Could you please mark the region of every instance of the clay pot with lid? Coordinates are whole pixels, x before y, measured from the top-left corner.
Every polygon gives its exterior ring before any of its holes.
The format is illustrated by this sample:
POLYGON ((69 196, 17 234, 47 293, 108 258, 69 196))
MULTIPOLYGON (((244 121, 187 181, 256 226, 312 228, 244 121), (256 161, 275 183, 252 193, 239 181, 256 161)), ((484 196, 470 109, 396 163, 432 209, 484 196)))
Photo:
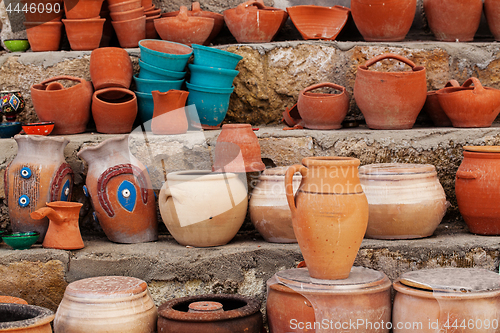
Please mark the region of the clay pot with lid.
POLYGON ((381 164, 371 164, 360 167, 359 172, 360 181, 369 204, 369 220, 365 237, 379 239, 409 239, 427 237, 432 235, 446 213, 447 205, 446 197, 443 188, 438 179, 434 165, 424 164, 383 163, 381 164))
POLYGON ((0 303, 0 331, 3 332, 30 333, 52 333, 51 323, 54 318, 54 314, 52 310, 37 306, 24 304, 6 303, 0 303))
POLYGON ((496 41, 500 41, 500 0, 484 0, 484 10, 490 31, 491 31, 496 41))
MULTIPOLYGON (((443 110, 438 100, 437 91, 429 91, 427 94, 427 98, 425 103, 423 109, 431 119, 434 125, 440 127, 451 127, 452 123, 446 114, 443 110)), ((455 80, 450 80, 445 84, 444 88, 451 87, 458 87, 461 85, 455 80)))
POLYGON ((391 319, 391 282, 383 272, 361 267, 353 267, 347 279, 343 280, 326 280, 314 279, 309 276, 307 268, 290 269, 276 273, 272 278, 267 281, 268 292, 267 303, 267 316, 269 327, 271 333, 289 332, 317 332, 322 331, 339 333, 346 332, 388 333, 390 331, 387 324, 391 319), (354 319, 372 323, 371 329, 362 325, 354 329, 347 327, 342 328, 342 323, 348 323, 354 319), (313 328, 315 322, 325 322, 332 323, 331 327, 323 327, 323 330, 313 328), (302 327, 292 330, 292 323, 301 323, 302 327), (381 325, 382 321, 386 324, 381 325))
POLYGON ((188 122, 185 110, 186 100, 190 92, 172 89, 166 92, 152 91, 152 93, 154 104, 153 118, 151 124, 151 129, 153 134, 164 135, 183 134, 187 132, 188 126, 188 122))
POLYGON ((34 52, 57 51, 59 48, 62 32, 63 23, 59 21, 53 22, 22 22, 26 28, 26 32, 28 40, 29 41, 31 50, 34 52))
POLYGON ((366 231, 368 220, 368 203, 358 177, 358 167, 360 163, 358 159, 346 157, 307 157, 302 160, 302 165, 293 165, 287 171, 285 177, 286 196, 291 210, 294 232, 311 277, 318 279, 329 279, 334 280, 347 278, 355 259, 366 231), (301 185, 294 197, 293 190, 293 175, 299 171, 302 175, 301 185))
POLYGON ((103 32, 104 23, 107 19, 98 17, 97 18, 77 19, 63 19, 62 22, 64 23, 67 36, 72 50, 93 50, 99 47, 103 32))
POLYGON ((408 129, 412 128, 420 111, 425 103, 427 95, 426 74, 425 68, 421 66, 416 66, 413 62, 406 58, 396 54, 386 53, 372 58, 363 65, 358 66, 354 88, 354 96, 357 105, 363 114, 365 118, 367 126, 372 129, 408 129), (393 59, 404 63, 411 67, 411 71, 384 72, 372 70, 368 68, 385 59, 393 59))
POLYGON ((118 38, 120 46, 123 48, 131 48, 138 47, 138 42, 146 38, 146 17, 144 14, 143 16, 133 19, 122 21, 113 21, 111 22, 118 38))
POLYGON ((127 89, 112 87, 96 91, 93 96, 92 109, 92 113, 96 126, 97 131, 100 133, 119 134, 130 133, 138 111, 137 99, 135 93, 127 89))
POLYGON ((166 302, 161 305, 158 310, 158 331, 169 333, 208 333, 206 332, 259 333, 264 332, 262 315, 260 311, 260 302, 256 299, 240 295, 226 294, 214 294, 210 295, 203 295, 178 298, 166 302))
POLYGON ((478 78, 471 77, 460 87, 451 87, 442 89, 437 92, 439 103, 443 110, 451 121, 454 127, 463 127, 467 128, 474 127, 490 127, 500 112, 500 90, 488 87, 483 87, 478 78), (470 87, 473 83, 474 87, 470 87))
POLYGON ((130 87, 133 71, 132 64, 128 52, 121 48, 113 47, 104 47, 92 51, 90 58, 90 74, 93 85, 96 90, 112 87, 119 87, 127 89, 130 87))

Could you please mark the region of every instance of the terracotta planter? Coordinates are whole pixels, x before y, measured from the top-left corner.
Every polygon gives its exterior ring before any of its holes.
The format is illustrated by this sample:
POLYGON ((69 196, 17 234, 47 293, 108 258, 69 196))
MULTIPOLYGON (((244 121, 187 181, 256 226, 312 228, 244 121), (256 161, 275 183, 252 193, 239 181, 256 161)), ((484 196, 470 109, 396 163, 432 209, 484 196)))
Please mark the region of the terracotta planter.
POLYGON ((70 250, 82 249, 84 246, 79 227, 79 213, 83 203, 56 201, 54 202, 48 202, 46 207, 41 208, 31 214, 31 218, 39 220, 48 217, 49 219, 49 225, 46 236, 42 244, 44 248, 48 248, 70 250))
POLYGON ((8 205, 11 227, 14 232, 38 231, 40 235, 39 241, 43 241, 49 222, 47 218, 40 220, 31 218, 30 214, 38 209, 44 207, 47 202, 58 201, 70 201, 73 184, 73 173, 69 165, 64 160, 64 149, 70 140, 60 137, 30 136, 18 135, 14 137, 18 146, 18 152, 15 158, 5 170, 5 192, 8 205))
POLYGON ((497 0, 484 0, 484 10, 490 31, 491 31, 496 41, 500 41, 500 2, 497 0))
POLYGON ((107 139, 95 147, 86 147, 79 151, 77 155, 89 164, 86 182, 86 187, 91 198, 97 219, 109 240, 119 243, 136 243, 154 241, 158 238, 155 196, 146 167, 135 158, 129 151, 127 135, 107 139))
POLYGON ((126 48, 131 48, 138 47, 139 40, 145 39, 146 35, 146 15, 138 18, 130 20, 122 21, 117 21, 111 22, 116 33, 121 47, 126 48))
MULTIPOLYGON (((64 7, 63 0, 21 0, 20 3, 21 10, 25 5, 27 10, 23 11, 25 18, 25 22, 40 23, 53 22, 60 21, 64 13, 64 7), (36 9, 31 11, 31 8, 36 9)), ((15 6, 13 12, 16 13, 15 6)))
POLYGON ((25 300, 17 297, 7 296, 0 296, 0 303, 6 303, 23 304, 28 304, 25 300))
POLYGON ((90 59, 90 76, 95 89, 97 90, 110 87, 119 87, 127 89, 129 88, 132 80, 133 69, 130 57, 126 51, 120 48, 112 47, 108 47, 104 48, 99 48, 93 51, 92 51, 90 59))
POLYGON ((100 333, 110 332, 133 333, 156 333, 157 310, 148 290, 146 282, 136 278, 121 276, 102 276, 79 280, 69 284, 66 289, 62 300, 57 311, 54 322, 54 332, 79 333, 87 332, 100 333))
POLYGON ((30 333, 52 333, 51 323, 54 318, 54 314, 51 310, 41 307, 32 305, 20 304, 11 304, 0 304, 0 318, 3 318, 0 322, 0 331, 3 332, 30 333))
POLYGON ((469 227, 470 232, 483 235, 500 235, 500 208, 497 203, 500 198, 500 194, 497 189, 500 184, 500 147, 496 146, 476 147, 467 145, 464 149, 464 158, 457 172, 455 182, 455 190, 457 199, 458 207, 462 216, 469 227))
POLYGON ((362 166, 359 170, 359 177, 369 204, 369 220, 365 237, 379 239, 409 239, 427 237, 432 235, 446 213, 447 205, 445 193, 437 177, 434 165, 424 164, 382 163, 362 166))
POLYGON ((357 168, 360 163, 358 159, 343 157, 307 157, 302 160, 303 165, 293 165, 287 171, 285 177, 286 195, 292 214, 294 232, 311 277, 318 279, 325 279, 334 280, 347 278, 355 259, 365 233, 368 221, 368 203, 359 181, 357 168), (299 171, 303 176, 300 188, 294 197, 292 189, 292 183, 293 175, 299 171))
POLYGON ((159 36, 156 30, 154 23, 155 20, 160 18, 160 15, 155 15, 157 16, 147 17, 146 20, 146 39, 159 39, 159 36))
MULTIPOLYGON (((250 219, 257 230, 267 242, 280 243, 296 243, 297 241, 293 229, 291 212, 287 202, 284 179, 287 167, 278 167, 264 170, 259 178, 259 182, 253 190, 249 204, 250 219)), ((295 193, 299 186, 302 178, 300 174, 296 174, 293 178, 293 188, 295 193)))
POLYGON ((151 129, 154 134, 165 135, 186 133, 188 128, 188 123, 185 110, 186 101, 189 94, 187 91, 177 90, 172 89, 166 92, 152 91, 152 94, 154 102, 154 107, 153 116, 151 124, 151 129))
POLYGON ((26 28, 26 32, 29 43, 32 51, 36 52, 55 51, 59 50, 60 43, 62 31, 63 22, 48 22, 44 23, 40 22, 22 22, 26 28))
POLYGON ((130 90, 122 88, 106 88, 93 93, 92 114, 96 125, 97 131, 101 133, 116 134, 130 133, 132 130, 134 122, 138 112, 138 108, 136 95, 130 90))
POLYGON ((44 81, 31 87, 31 95, 34 108, 37 115, 40 121, 51 121, 56 123, 52 134, 74 134, 84 132, 87 124, 90 118, 90 107, 92 95, 92 84, 80 78, 68 76, 57 76, 44 81), (60 82, 54 81, 65 80, 73 81, 79 83, 68 88, 64 88, 60 82))
POLYGON ((301 91, 298 98, 297 107, 303 122, 302 123, 303 126, 310 129, 318 129, 325 130, 338 129, 342 127, 341 123, 344 119, 348 111, 350 98, 344 87, 328 82, 313 85, 301 91), (313 90, 326 87, 341 91, 341 94, 329 93, 312 93, 313 90))
POLYGON ((64 23, 67 36, 72 50, 93 50, 99 47, 102 36, 103 26, 106 19, 102 18, 93 18, 89 19, 63 19, 62 22, 64 23))
POLYGON ((358 29, 366 41, 401 41, 405 39, 406 35, 410 29, 416 12, 417 0, 393 0, 389 1, 381 0, 351 0, 351 14, 358 29))
POLYGON ((167 180, 160 191, 159 204, 161 216, 168 230, 179 244, 200 247, 207 247, 225 245, 235 236, 243 223, 246 215, 248 202, 246 186, 238 175, 230 173, 212 173, 207 170, 174 172, 167 174, 167 180))
POLYGON ((158 322, 158 331, 168 333, 196 333, 219 332, 232 332, 259 333, 264 332, 262 316, 260 312, 260 302, 255 299, 245 296, 229 294, 215 294, 211 295, 203 295, 177 298, 162 304, 158 310, 159 315, 158 322), (207 308, 206 303, 209 308, 220 309, 220 311, 201 310, 207 308))
POLYGON ((354 88, 354 96, 357 105, 363 114, 368 127, 372 129, 408 129, 412 128, 420 111, 425 103, 427 95, 426 74, 425 68, 421 66, 417 66, 411 61, 401 56, 395 54, 387 53, 375 57, 369 60, 363 65, 358 66, 354 88), (369 70, 369 67, 384 59, 392 59, 403 62, 411 67, 412 71, 392 72, 381 72, 369 70))
MULTIPOLYGON (((436 93, 438 91, 429 91, 427 94, 427 98, 425 103, 423 109, 428 115, 431 119, 434 125, 440 127, 451 127, 452 123, 444 111, 439 103, 438 97, 436 93)), ((455 80, 451 80, 446 83, 445 88, 450 87, 459 87, 459 82, 455 80)))
POLYGON ((86 19, 98 17, 102 6, 103 0, 64 0, 64 8, 65 14, 67 19, 86 19))
POLYGON ((219 172, 251 172, 264 170, 265 166, 261 159, 261 154, 260 147, 257 136, 253 132, 250 124, 223 124, 222 130, 217 139, 214 155, 214 164, 212 170, 219 172))
POLYGON ((110 3, 109 7, 109 11, 114 13, 132 10, 133 9, 141 8, 141 1, 139 0, 130 0, 132 1, 127 1, 118 3, 111 5, 110 3))
POLYGON ((473 77, 464 82, 463 87, 453 87, 441 89, 437 93, 439 102, 443 110, 451 121, 454 127, 490 127, 500 112, 500 90, 482 86, 480 82, 477 78, 473 77), (469 87, 472 83, 475 87, 469 87))
POLYGON ((122 21, 135 19, 144 16, 144 9, 141 7, 137 8, 135 8, 130 10, 117 12, 111 12, 110 15, 113 21, 122 21))
POLYGON ((339 281, 313 279, 309 276, 307 268, 291 269, 279 272, 267 281, 268 293, 266 309, 270 333, 291 332, 303 333, 310 332, 330 332, 334 333, 347 332, 385 333, 390 331, 388 323, 391 319, 391 282, 384 273, 362 267, 353 267, 348 279, 339 281), (370 322, 372 325, 355 325, 348 329, 348 325, 342 329, 342 323, 356 322, 353 318, 364 323, 370 322), (313 329, 316 322, 329 324, 321 328, 313 329))
POLYGON ((461 41, 461 42, 472 41, 480 23, 483 5, 482 0, 424 0, 423 4, 428 23, 431 30, 434 34, 437 40, 450 42, 461 41))
POLYGON ((283 115, 282 122, 283 122, 287 125, 292 127, 301 123, 302 119, 298 111, 297 104, 296 104, 289 108, 285 108, 285 112, 284 110, 283 115))

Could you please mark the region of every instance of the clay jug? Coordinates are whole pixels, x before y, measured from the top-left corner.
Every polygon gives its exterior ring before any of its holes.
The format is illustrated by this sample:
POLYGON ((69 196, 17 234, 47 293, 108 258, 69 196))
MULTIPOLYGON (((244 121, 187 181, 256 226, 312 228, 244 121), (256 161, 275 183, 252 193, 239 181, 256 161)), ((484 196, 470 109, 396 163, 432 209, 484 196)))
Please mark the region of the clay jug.
POLYGON ((48 248, 70 250, 82 249, 84 245, 81 235, 78 222, 80 209, 84 204, 73 202, 54 201, 56 202, 46 203, 47 207, 41 208, 31 214, 31 217, 38 220, 47 217, 49 218, 49 225, 46 236, 42 244, 44 248, 48 248))
MULTIPOLYGON (((434 125, 440 127, 451 127, 452 123, 440 105, 438 100, 437 91, 429 91, 427 94, 427 98, 425 103, 423 109, 431 119, 434 125)), ((451 87, 459 87, 459 82, 455 80, 451 80, 446 83, 444 88, 451 87)))
POLYGON ((69 142, 66 138, 28 135, 17 135, 14 137, 18 146, 18 152, 12 163, 5 169, 5 190, 12 231, 17 232, 37 231, 41 234, 39 240, 43 242, 49 223, 47 218, 36 220, 30 217, 31 213, 45 206, 46 202, 59 201, 70 201, 73 184, 73 172, 70 166, 64 160, 64 149, 69 142))
POLYGON ((182 134, 187 132, 188 126, 188 122, 185 111, 186 102, 189 92, 180 90, 173 90, 173 89, 166 92, 152 91, 154 106, 153 116, 151 124, 151 129, 154 134, 164 135, 173 134, 182 134))
POLYGON ((500 0, 484 0, 484 10, 488 25, 496 41, 500 41, 500 0))
POLYGON ((365 118, 367 126, 372 129, 408 129, 412 128, 420 111, 425 103, 427 95, 426 72, 425 68, 421 66, 416 66, 413 62, 406 58, 396 54, 387 53, 375 57, 369 60, 363 65, 359 66, 356 76, 354 88, 354 95, 357 105, 363 114, 365 118), (384 72, 369 70, 369 67, 384 59, 393 59, 405 63, 411 67, 412 71, 384 72))
POLYGON ((136 243, 153 241, 157 240, 158 235, 155 197, 149 175, 145 166, 132 155, 128 146, 128 136, 124 135, 108 139, 96 146, 83 148, 77 155, 88 163, 88 171, 86 181, 86 187, 91 198, 92 204, 99 222, 109 240, 119 243, 136 243))
POLYGON ((358 175, 358 167, 360 163, 359 159, 344 157, 307 157, 302 160, 302 165, 293 165, 286 172, 285 181, 287 200, 292 213, 292 220, 294 232, 311 277, 318 279, 326 279, 331 280, 344 279, 348 277, 366 231, 368 222, 368 204, 367 199, 362 189, 358 175), (302 175, 301 184, 295 196, 293 194, 293 175, 299 171, 302 175))

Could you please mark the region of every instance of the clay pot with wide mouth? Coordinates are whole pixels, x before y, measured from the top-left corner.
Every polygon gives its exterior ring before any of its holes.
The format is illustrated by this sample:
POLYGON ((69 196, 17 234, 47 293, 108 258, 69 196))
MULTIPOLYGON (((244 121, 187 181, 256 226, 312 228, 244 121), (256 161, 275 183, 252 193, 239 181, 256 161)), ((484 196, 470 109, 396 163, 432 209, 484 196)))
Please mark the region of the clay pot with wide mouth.
POLYGON ((62 21, 61 20, 64 14, 64 7, 63 0, 22 0, 20 5, 23 9, 25 5, 27 9, 22 11, 25 17, 25 22, 36 23, 42 23, 62 21))
POLYGON ((99 48, 93 51, 92 52, 90 58, 90 74, 93 85, 96 90, 112 87, 119 87, 127 89, 130 87, 133 71, 132 64, 128 52, 120 48, 112 47, 106 47, 104 48, 99 48))
POLYGON ((67 19, 83 19, 94 18, 98 16, 101 10, 103 0, 64 0, 64 8, 65 14, 67 19))
POLYGON ((52 310, 37 306, 24 304, 6 303, 0 303, 0 331, 3 332, 36 333, 52 333, 51 323, 54 318, 54 314, 52 310))
POLYGON ((139 41, 145 39, 146 35, 146 17, 145 15, 134 19, 122 21, 115 21, 111 22, 116 33, 119 41, 120 46, 124 48, 133 48, 138 46, 139 41))
POLYGON ((26 32, 29 43, 32 51, 37 52, 55 51, 59 50, 62 32, 63 23, 58 21, 54 22, 22 22, 26 28, 26 32))
POLYGON ((153 118, 151 124, 151 129, 153 134, 164 135, 183 134, 187 132, 188 126, 188 122, 185 110, 186 100, 190 92, 172 89, 166 92, 152 91, 152 93, 154 104, 153 118))
POLYGON ((491 31, 496 41, 500 41, 500 0, 484 0, 484 10, 490 31, 491 31))
POLYGON ((367 126, 372 129, 408 129, 412 128, 418 115, 425 103, 427 96, 426 71, 424 67, 420 66, 416 66, 413 62, 406 58, 396 54, 386 53, 372 58, 363 65, 358 66, 354 88, 354 96, 357 105, 363 114, 365 118, 367 126), (404 63, 411 67, 411 71, 383 72, 368 69, 383 59, 393 59, 404 63))
POLYGON ((341 6, 326 7, 313 5, 298 5, 300 6, 287 7, 287 11, 290 18, 297 29, 305 40, 313 39, 334 40, 338 35, 345 25, 349 16, 350 10, 349 8, 341 6))
POLYGON ((67 36, 72 50, 93 50, 99 47, 102 36, 104 23, 107 19, 96 17, 98 18, 82 19, 63 19, 62 22, 64 23, 67 36))
POLYGON ((109 11, 114 13, 132 10, 133 9, 141 8, 141 1, 139 0, 130 0, 132 1, 127 1, 118 3, 111 5, 111 3, 108 7, 109 11))
POLYGON ((348 111, 350 98, 344 87, 330 82, 326 82, 313 85, 301 91, 299 94, 297 105, 298 111, 302 120, 302 125, 307 128, 312 129, 328 130, 342 128, 341 124, 345 117, 348 111), (340 91, 340 94, 330 93, 319 93, 311 91, 322 88, 331 88, 340 91))
POLYGON ((97 128, 97 132, 101 133, 116 134, 130 133, 134 122, 138 112, 138 107, 136 95, 130 90, 122 88, 111 87, 96 91, 93 96, 92 109, 92 114, 97 128))
POLYGON ((113 21, 123 21, 135 19, 144 16, 144 11, 142 7, 138 7, 140 8, 136 8, 125 11, 115 12, 110 12, 110 16, 113 21))
MULTIPOLYGON (((440 127, 451 127, 452 123, 444 111, 439 103, 438 97, 437 95, 437 91, 429 91, 427 94, 427 98, 425 103, 423 109, 431 119, 434 125, 440 127)), ((451 87, 460 87, 458 81, 454 80, 450 80, 445 84, 444 88, 451 87)))

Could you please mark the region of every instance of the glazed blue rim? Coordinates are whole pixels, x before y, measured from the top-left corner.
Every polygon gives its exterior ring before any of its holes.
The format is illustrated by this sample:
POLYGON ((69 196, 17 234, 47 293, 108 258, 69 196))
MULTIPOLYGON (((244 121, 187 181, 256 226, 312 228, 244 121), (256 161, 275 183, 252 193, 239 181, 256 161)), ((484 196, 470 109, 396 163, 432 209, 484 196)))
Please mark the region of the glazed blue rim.
POLYGON ((1 235, 1 236, 3 239, 8 238, 6 239, 25 238, 36 237, 40 236, 40 233, 37 231, 29 231, 27 232, 15 232, 7 234, 1 235))
POLYGON ((238 59, 238 61, 243 59, 243 57, 237 54, 235 54, 231 52, 226 51, 210 47, 196 44, 192 44, 192 48, 215 53, 226 56, 231 57, 235 59, 238 59))
POLYGON ((200 71, 206 72, 212 74, 219 74, 236 77, 239 73, 239 71, 225 68, 220 68, 203 66, 201 65, 189 64, 188 66, 191 71, 191 72, 196 71, 200 71))
POLYGON ((0 123, 0 127, 4 127, 4 128, 17 126, 22 126, 22 123, 20 122, 6 122, 4 123, 0 123))
POLYGON ((230 88, 219 88, 200 86, 191 84, 188 82, 186 82, 186 87, 187 85, 188 90, 193 90, 197 91, 202 92, 217 94, 229 94, 233 92, 234 90, 234 86, 230 88))
POLYGON ((157 73, 157 74, 165 76, 182 78, 186 75, 185 71, 181 72, 173 71, 154 66, 145 62, 141 60, 139 60, 139 64, 140 68, 143 68, 148 71, 157 73))
POLYGON ((151 79, 139 78, 137 74, 133 76, 134 78, 134 80, 145 83, 158 84, 177 84, 181 83, 182 84, 185 80, 186 79, 176 80, 159 80, 151 79))
POLYGON ((193 49, 185 44, 162 40, 156 39, 142 39, 144 40, 140 40, 138 44, 141 51, 141 53, 144 49, 144 52, 149 53, 155 56, 167 59, 187 59, 192 55, 193 51, 193 49), (162 52, 147 48, 147 47, 142 45, 144 41, 145 42, 149 42, 147 41, 153 41, 168 44, 172 44, 179 45, 190 50, 190 53, 180 54, 168 53, 162 52))

